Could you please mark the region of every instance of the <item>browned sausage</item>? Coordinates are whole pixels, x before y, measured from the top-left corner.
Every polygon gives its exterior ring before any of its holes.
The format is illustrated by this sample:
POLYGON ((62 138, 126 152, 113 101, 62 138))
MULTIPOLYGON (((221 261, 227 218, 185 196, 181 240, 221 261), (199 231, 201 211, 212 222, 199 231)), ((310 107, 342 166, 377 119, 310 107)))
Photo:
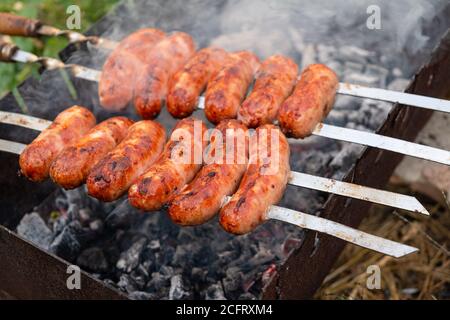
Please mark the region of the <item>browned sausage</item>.
POLYGON ((121 141, 123 140, 127 133, 128 129, 134 122, 126 117, 114 117, 100 123, 93 128, 73 145, 66 148, 56 157, 50 168, 50 175, 54 182, 67 189, 72 189, 77 187, 84 183, 89 173, 94 166, 99 161, 121 141))
POLYGON ((138 177, 148 169, 155 161, 161 153, 163 149, 166 137, 164 128, 158 123, 148 120, 137 122, 130 127, 126 136, 118 146, 110 152, 96 165, 88 176, 86 184, 87 184, 88 194, 103 201, 112 201, 120 197, 138 177))
POLYGON ((222 209, 220 213, 220 223, 225 230, 234 234, 244 234, 250 232, 266 220, 266 215, 271 205, 276 204, 282 197, 290 175, 289 158, 289 146, 286 138, 277 127, 267 124, 258 128, 256 131, 258 138, 257 148, 250 149, 250 162, 238 189, 231 199, 222 209))
POLYGON ((133 33, 120 42, 119 44, 109 56, 103 66, 98 88, 100 103, 104 108, 114 111, 118 111, 126 107, 132 99, 135 85, 134 81, 141 69, 148 61, 148 51, 158 42, 164 38, 165 33, 157 29, 148 28, 141 29, 133 33))
POLYGON ((134 99, 134 103, 137 113, 145 119, 151 119, 157 117, 166 98, 169 84, 169 79, 178 71, 195 52, 195 43, 191 36, 182 32, 176 32, 160 41, 149 53, 148 63, 139 75, 136 82, 134 99))
POLYGON ((199 172, 191 183, 184 187, 180 193, 174 197, 170 203, 168 213, 173 222, 182 225, 198 225, 204 223, 212 218, 219 210, 225 198, 234 193, 245 171, 247 164, 247 129, 243 124, 236 120, 224 120, 215 128, 221 132, 222 139, 215 143, 212 140, 210 146, 215 153, 219 152, 218 156, 220 161, 215 161, 202 167, 199 172), (230 141, 230 145, 226 143, 230 141))
POLYGON ((171 81, 169 92, 167 98, 167 107, 172 116, 179 118, 190 116, 197 106, 198 98, 206 86, 208 82, 215 74, 222 65, 226 58, 227 54, 223 49, 217 48, 204 48, 196 53, 186 64, 184 67, 175 74, 171 81))
POLYGON ((130 204, 144 211, 152 211, 161 209, 164 204, 178 191, 193 178, 202 165, 202 151, 206 144, 206 139, 203 138, 206 128, 205 124, 201 121, 194 118, 187 118, 180 121, 175 128, 168 143, 166 145, 163 153, 158 161, 130 187, 128 195, 130 204))
POLYGON ((23 174, 33 181, 41 181, 47 178, 49 174, 49 169, 56 156, 66 147, 75 142, 85 134, 95 125, 96 120, 92 112, 85 108, 80 106, 74 106, 65 110, 58 115, 50 126, 42 132, 32 143, 27 146, 21 154, 19 160, 20 167, 23 174))
POLYGON ((265 60, 258 71, 256 76, 256 80, 252 91, 240 107, 238 113, 238 119, 242 121, 246 126, 254 128, 264 124, 272 123, 276 118, 279 108, 282 103, 289 95, 294 87, 298 71, 298 67, 292 59, 281 55, 274 55, 265 60))
POLYGON ((208 83, 205 95, 205 114, 209 121, 213 123, 218 123, 223 120, 236 118, 239 106, 244 98, 248 88, 252 81, 255 73, 259 67, 259 59, 253 54, 246 51, 231 54, 224 65, 212 80, 208 83))
POLYGON ((317 124, 321 122, 329 113, 333 105, 339 81, 335 72, 324 65, 320 64, 314 64, 307 67, 302 73, 291 96, 287 98, 280 108, 278 118, 280 126, 286 135, 296 138, 303 138, 309 136, 313 131, 317 124))

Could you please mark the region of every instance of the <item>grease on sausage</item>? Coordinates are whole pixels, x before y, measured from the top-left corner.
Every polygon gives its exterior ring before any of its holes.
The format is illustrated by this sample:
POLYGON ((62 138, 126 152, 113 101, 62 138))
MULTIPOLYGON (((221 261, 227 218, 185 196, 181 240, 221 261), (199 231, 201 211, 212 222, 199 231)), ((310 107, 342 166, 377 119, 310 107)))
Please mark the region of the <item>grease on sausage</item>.
POLYGON ((198 98, 206 86, 208 82, 217 72, 222 65, 226 58, 227 54, 223 49, 217 48, 205 48, 198 51, 186 64, 181 70, 176 73, 171 81, 170 89, 167 98, 167 107, 172 116, 179 118, 190 116, 197 106, 198 98))
POLYGON ((111 201, 115 200, 125 193, 131 184, 152 165, 161 153, 163 149, 166 137, 165 130, 160 124, 150 120, 136 122, 130 127, 126 136, 118 146, 107 154, 103 159, 99 161, 89 174, 86 182, 88 191, 88 194, 103 201, 111 201))
POLYGON ((42 181, 48 177, 50 167, 56 156, 66 147, 72 144, 85 134, 95 125, 96 121, 95 117, 92 112, 85 108, 80 106, 73 106, 60 113, 49 127, 40 133, 38 137, 24 149, 20 156, 19 161, 21 172, 32 181, 42 181))
POLYGON ((203 166, 192 182, 185 186, 179 194, 174 197, 170 203, 168 211, 169 215, 173 222, 182 225, 198 225, 204 223, 212 218, 220 209, 225 197, 231 195, 237 188, 247 165, 248 140, 247 133, 247 129, 243 124, 236 120, 223 120, 216 128, 221 134, 221 138, 216 141, 211 141, 210 147, 212 152, 215 153, 218 159, 214 158, 212 163, 207 164, 203 166))
POLYGON ((164 38, 165 33, 160 30, 151 28, 145 28, 137 31, 122 40, 106 60, 103 66, 98 89, 100 104, 105 108, 112 111, 118 111, 124 109, 129 103, 133 97, 135 83, 134 81, 138 74, 141 70, 142 66, 148 63, 148 52, 153 46, 164 38))
POLYGON ((187 183, 193 178, 202 165, 202 151, 206 144, 204 137, 206 127, 203 122, 194 118, 187 118, 180 121, 174 129, 170 139, 158 161, 152 166, 130 187, 128 195, 130 204, 137 208, 146 211, 151 211, 158 210, 169 201, 170 198, 175 194, 187 183))
POLYGON ((56 157, 50 168, 50 176, 54 182, 67 189, 72 189, 77 187, 84 183, 89 173, 96 163, 100 160, 119 143, 123 140, 127 133, 128 129, 134 122, 126 117, 113 117, 100 123, 93 128, 73 145, 66 148, 56 157))
POLYGON ((240 104, 244 98, 249 87, 253 80, 254 75, 259 67, 259 59, 253 54, 247 51, 243 51, 236 53, 230 54, 224 65, 212 80, 208 83, 205 95, 205 114, 209 121, 213 123, 218 123, 223 120, 236 118, 240 104))
POLYGON ((280 108, 278 118, 280 126, 286 135, 296 138, 304 138, 310 135, 313 131, 317 124, 321 122, 328 114, 333 106, 339 81, 335 72, 326 66, 321 64, 314 64, 307 67, 302 73, 291 96, 287 98, 280 108))
POLYGON ((257 73, 255 83, 252 91, 240 107, 238 113, 238 119, 242 121, 247 127, 255 128, 261 125, 272 123, 276 118, 280 106, 292 91, 295 84, 298 71, 298 67, 292 59, 281 55, 274 55, 265 60, 261 65, 257 73))
POLYGON ((195 43, 191 36, 182 32, 176 32, 161 41, 148 53, 149 57, 149 61, 137 78, 134 97, 134 105, 138 114, 145 119, 150 119, 154 118, 159 114, 168 92, 169 80, 186 62, 195 52, 195 43))
POLYGON ((287 184, 290 175, 289 158, 289 146, 286 138, 277 127, 269 124, 260 127, 255 131, 258 138, 256 148, 250 148, 250 155, 249 164, 237 191, 231 198, 229 202, 224 206, 220 212, 220 223, 226 231, 235 234, 244 234, 250 232, 265 221, 267 212, 271 206, 275 204, 281 199, 287 184))

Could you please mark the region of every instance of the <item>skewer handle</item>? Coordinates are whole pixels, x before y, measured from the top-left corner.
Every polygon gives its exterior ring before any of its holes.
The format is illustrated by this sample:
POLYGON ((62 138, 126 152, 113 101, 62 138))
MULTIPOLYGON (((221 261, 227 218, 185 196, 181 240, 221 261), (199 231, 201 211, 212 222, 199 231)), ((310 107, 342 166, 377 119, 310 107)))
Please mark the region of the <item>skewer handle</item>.
MULTIPOLYGON (((17 52, 18 48, 16 45, 11 43, 2 41, 0 39, 0 61, 3 62, 13 62, 12 58, 15 53, 17 52)), ((1 25, 1 21, 0 23, 1 25)))
POLYGON ((42 24, 39 20, 32 19, 20 16, 15 15, 10 13, 0 13, 0 33, 5 35, 31 37, 39 35, 38 31, 42 24))

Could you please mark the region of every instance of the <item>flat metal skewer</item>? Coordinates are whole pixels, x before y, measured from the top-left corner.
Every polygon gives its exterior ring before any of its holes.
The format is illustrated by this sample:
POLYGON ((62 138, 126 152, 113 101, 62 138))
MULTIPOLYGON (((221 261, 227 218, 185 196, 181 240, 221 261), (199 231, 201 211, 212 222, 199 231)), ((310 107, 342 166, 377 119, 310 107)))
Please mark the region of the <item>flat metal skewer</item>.
POLYGON ((279 206, 272 206, 267 215, 267 219, 273 219, 285 222, 307 229, 316 231, 330 235, 365 248, 367 248, 384 254, 398 258, 409 254, 418 251, 418 249, 413 247, 396 242, 366 233, 339 223, 326 219, 279 206))
MULTIPOLYGON (((450 165, 450 151, 448 151, 398 139, 373 133, 325 124, 323 123, 319 123, 314 130, 312 134, 315 135, 343 141, 350 142, 387 150, 414 157, 444 164, 450 165)), ((199 98, 198 109, 204 109, 205 98, 202 96, 199 98)))
POLYGON ((359 85, 344 83, 340 83, 338 88, 337 93, 353 96, 396 103, 438 111, 450 113, 450 101, 442 99, 435 98, 414 94, 383 89, 367 87, 359 85))
MULTIPOLYGON (((429 215, 429 213, 416 198, 409 196, 367 187, 362 186, 322 177, 292 171, 290 179, 288 183, 294 186, 303 187, 320 191, 331 193, 371 202, 422 214, 429 215)), ((27 128, 41 131, 48 127, 53 122, 41 119, 35 117, 9 112, 0 111, 0 123, 4 123, 21 126, 27 128)), ((14 142, 3 140, 0 144, 0 150, 12 153, 20 153, 25 147, 25 145, 14 142), (9 142, 14 145, 8 145, 9 142)))

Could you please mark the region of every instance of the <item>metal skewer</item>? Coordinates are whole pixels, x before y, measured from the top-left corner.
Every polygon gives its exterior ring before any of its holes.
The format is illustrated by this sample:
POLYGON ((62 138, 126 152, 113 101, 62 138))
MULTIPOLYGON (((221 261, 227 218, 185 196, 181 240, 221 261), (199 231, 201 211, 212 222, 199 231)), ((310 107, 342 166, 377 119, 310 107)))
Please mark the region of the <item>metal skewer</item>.
MULTIPOLYGON (((416 198, 409 196, 362 186, 327 178, 319 177, 303 173, 295 172, 291 172, 291 178, 288 183, 294 186, 303 187, 316 190, 340 195, 371 202, 422 214, 429 215, 428 211, 424 208, 416 198)), ((21 126, 27 128, 41 131, 48 127, 52 122, 50 121, 15 113, 0 111, 0 123, 4 123, 21 126)), ((20 153, 26 146, 14 142, 4 140, 0 142, 0 150, 12 153, 20 153)))
POLYGON ((282 207, 276 206, 272 206, 267 215, 267 219, 273 219, 285 222, 307 229, 312 230, 331 235, 351 243, 388 255, 398 258, 417 251, 418 249, 410 246, 369 234, 330 220, 297 211, 282 207))
POLYGON ((117 46, 117 42, 95 36, 87 36, 81 33, 70 30, 63 30, 44 24, 38 20, 15 15, 10 13, 0 13, 0 34, 15 36, 31 37, 42 36, 62 36, 67 38, 70 43, 89 42, 96 46, 102 47, 109 50, 113 49, 117 46))

